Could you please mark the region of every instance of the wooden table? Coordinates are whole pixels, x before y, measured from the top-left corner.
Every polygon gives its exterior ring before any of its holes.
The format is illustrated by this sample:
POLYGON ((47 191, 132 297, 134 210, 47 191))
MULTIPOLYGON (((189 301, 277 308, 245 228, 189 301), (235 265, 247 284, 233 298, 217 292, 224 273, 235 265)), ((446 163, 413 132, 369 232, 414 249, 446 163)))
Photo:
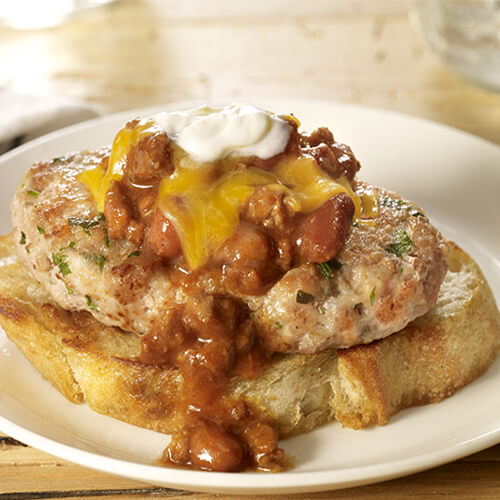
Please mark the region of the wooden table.
MULTIPOLYGON (((33 93, 52 93, 87 100, 98 105, 104 113, 189 99, 250 100, 261 97, 320 98, 396 110, 457 127, 500 144, 500 96, 466 84, 455 77, 428 50, 408 21, 407 4, 402 0, 318 0, 314 2, 255 0, 248 2, 229 0, 153 1, 123 0, 104 8, 87 13, 53 29, 29 32, 0 28, 0 84, 33 93)), ((153 487, 89 470, 53 457, 0 435, 0 498, 16 499, 83 496, 128 498, 173 497, 214 498, 208 494, 197 494, 153 487)), ((423 498, 500 499, 500 445, 481 453, 429 471, 384 483, 335 492, 299 496, 295 498, 423 498)))

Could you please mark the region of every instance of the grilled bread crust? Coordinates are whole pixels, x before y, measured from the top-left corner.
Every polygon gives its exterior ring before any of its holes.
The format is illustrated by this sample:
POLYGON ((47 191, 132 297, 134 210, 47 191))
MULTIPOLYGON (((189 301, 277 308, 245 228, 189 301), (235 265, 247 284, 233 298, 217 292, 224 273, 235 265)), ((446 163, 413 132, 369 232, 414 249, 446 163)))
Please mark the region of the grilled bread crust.
MULTIPOLYGON (((359 428, 374 424, 384 425, 392 415, 404 408, 441 401, 485 372, 495 359, 500 347, 500 316, 492 293, 479 267, 463 250, 450 242, 449 269, 436 304, 428 313, 414 321, 401 331, 381 340, 343 350, 329 350, 316 354, 276 354, 269 368, 255 380, 232 379, 227 391, 231 394, 245 399, 275 421, 281 437, 307 432, 324 423, 335 420, 348 427, 359 428)), ((140 335, 103 325, 86 312, 68 312, 56 305, 41 285, 30 276, 17 256, 11 235, 0 237, 0 323, 9 338, 48 381, 68 399, 75 403, 85 402, 95 411, 139 426, 166 433, 172 432, 182 427, 182 417, 174 408, 183 380, 175 369, 145 365, 136 360, 140 350, 140 335)))

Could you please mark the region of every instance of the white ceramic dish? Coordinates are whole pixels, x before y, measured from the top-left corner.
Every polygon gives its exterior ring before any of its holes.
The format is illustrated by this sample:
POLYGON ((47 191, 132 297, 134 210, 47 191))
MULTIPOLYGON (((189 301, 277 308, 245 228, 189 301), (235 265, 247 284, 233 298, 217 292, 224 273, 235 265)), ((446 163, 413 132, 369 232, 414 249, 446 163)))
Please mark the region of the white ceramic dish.
MULTIPOLYGON (((282 474, 247 473, 226 474, 164 468, 154 465, 169 437, 128 425, 94 413, 87 406, 70 404, 38 374, 2 333, 0 337, 0 429, 19 440, 57 456, 89 467, 158 485, 194 490, 227 493, 280 493, 323 490, 353 486, 389 479, 432 467, 462 457, 500 442, 500 399, 496 396, 500 382, 500 358, 481 378, 442 403, 403 411, 384 427, 355 431, 332 424, 311 433, 282 442, 286 451, 297 458, 297 468, 282 474)), ((395 190, 419 203, 442 230, 472 254, 481 265, 500 303, 500 148, 464 133, 421 120, 383 111, 316 101, 291 101, 272 100, 255 102, 260 106, 282 113, 292 112, 301 119, 304 129, 327 124, 339 140, 350 144, 363 165, 360 178, 395 190)), ((55 157, 73 150, 88 149, 111 142, 114 133, 128 118, 148 114, 154 110, 144 110, 106 117, 62 130, 23 146, 0 158, 0 232, 10 231, 8 207, 20 177, 33 161, 55 157)))

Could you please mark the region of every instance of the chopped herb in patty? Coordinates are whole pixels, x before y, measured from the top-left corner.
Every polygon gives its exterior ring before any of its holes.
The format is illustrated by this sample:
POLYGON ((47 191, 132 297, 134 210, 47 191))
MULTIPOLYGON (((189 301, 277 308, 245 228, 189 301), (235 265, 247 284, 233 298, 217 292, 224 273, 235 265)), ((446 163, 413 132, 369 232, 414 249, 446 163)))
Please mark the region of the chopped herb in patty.
POLYGON ((66 262, 67 256, 67 255, 59 253, 53 253, 52 256, 53 262, 57 265, 63 276, 65 276, 71 273, 72 272, 70 268, 68 263, 66 262))
POLYGON ((308 293, 301 290, 298 290, 296 296, 296 301, 297 303, 306 304, 313 302, 315 300, 314 296, 308 293))
POLYGON ((334 258, 326 262, 321 263, 317 264, 317 267, 320 272, 325 278, 330 279, 331 279, 333 275, 335 270, 339 270, 342 266, 343 264, 338 261, 338 260, 334 258))
POLYGON ((393 237, 393 241, 386 247, 386 251, 394 254, 401 258, 411 250, 413 243, 409 236, 405 230, 401 228, 394 230, 393 237))
POLYGON ((94 303, 89 295, 86 295, 87 304, 90 309, 95 311, 99 311, 99 310, 98 306, 94 303))
POLYGON ((106 261, 106 257, 102 255, 89 253, 82 253, 85 259, 98 265, 100 270, 102 270, 106 261))
POLYGON ((93 227, 98 226, 103 219, 101 214, 93 219, 88 219, 77 217, 70 217, 67 219, 70 226, 77 226, 81 227, 86 234, 90 234, 89 229, 93 227))
POLYGON ((34 189, 30 189, 27 193, 30 197, 37 198, 39 196, 40 192, 38 190, 34 189))

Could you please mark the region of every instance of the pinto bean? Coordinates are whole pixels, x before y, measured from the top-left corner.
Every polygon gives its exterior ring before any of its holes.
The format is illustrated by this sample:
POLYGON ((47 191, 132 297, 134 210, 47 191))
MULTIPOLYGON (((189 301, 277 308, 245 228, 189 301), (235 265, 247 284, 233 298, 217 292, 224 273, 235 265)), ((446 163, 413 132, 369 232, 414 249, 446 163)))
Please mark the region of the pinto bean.
POLYGON ((346 193, 342 193, 334 196, 313 212, 306 217, 299 226, 296 233, 296 243, 301 260, 308 262, 320 263, 328 261, 338 255, 344 244, 351 224, 354 213, 354 203, 346 193))
POLYGON ((271 251, 271 242, 265 232, 258 227, 250 224, 241 223, 236 229, 234 233, 224 244, 219 252, 225 264, 242 263, 240 264, 253 263, 258 264, 264 261, 269 255, 271 251))
POLYGON ((129 225, 126 232, 126 239, 130 242, 137 247, 141 245, 144 237, 144 223, 140 222, 136 220, 132 220, 129 225))
POLYGON ((146 217, 152 213, 157 196, 157 193, 149 191, 147 194, 144 194, 138 198, 137 203, 137 209, 139 213, 142 217, 146 217))
POLYGON ((236 229, 234 233, 222 246, 218 252, 218 258, 223 264, 223 272, 230 289, 240 293, 254 295, 263 293, 265 285, 277 277, 278 268, 276 251, 272 240, 262 229, 254 225, 242 223, 236 229))
POLYGON ((256 467, 261 470, 265 470, 274 472, 278 472, 284 469, 284 450, 278 447, 278 431, 270 425, 257 420, 244 429, 242 436, 246 443, 251 457, 256 467))
POLYGON ((121 239, 126 237, 128 227, 130 223, 132 215, 132 208, 128 199, 124 193, 118 182, 113 181, 105 196, 104 213, 106 219, 109 239, 121 239))
POLYGON ((182 464, 186 464, 190 462, 189 450, 189 446, 187 434, 183 428, 172 433, 170 442, 163 452, 163 456, 162 459, 167 463, 182 464))
POLYGON ((207 421, 199 424, 190 431, 189 436, 190 459, 194 465, 203 469, 214 471, 227 472, 238 470, 240 468, 243 457, 243 448, 236 439, 218 425, 207 421))
POLYGON ((176 229, 169 219, 165 217, 159 209, 156 209, 151 219, 147 233, 146 240, 153 251, 160 256, 167 259, 176 258, 182 254, 182 248, 176 229))
POLYGON ((255 456, 263 454, 268 454, 274 451, 278 446, 278 431, 270 425, 259 421, 258 421, 245 429, 244 434, 244 438, 252 453, 255 456))

